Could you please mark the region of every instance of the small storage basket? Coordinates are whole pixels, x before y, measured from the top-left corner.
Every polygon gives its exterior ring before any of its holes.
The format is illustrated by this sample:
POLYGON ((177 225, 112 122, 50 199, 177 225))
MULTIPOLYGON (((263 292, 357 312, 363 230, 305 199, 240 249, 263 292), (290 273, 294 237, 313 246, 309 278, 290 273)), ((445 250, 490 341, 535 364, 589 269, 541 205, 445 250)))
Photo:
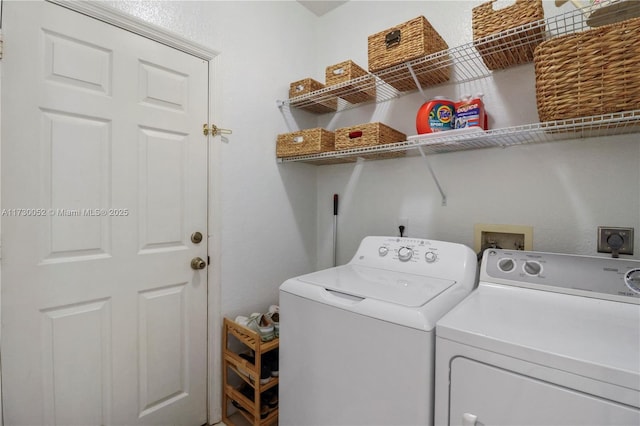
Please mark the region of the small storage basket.
MULTIPOLYGON (((405 141, 407 139, 405 134, 379 122, 375 122, 337 129, 335 132, 335 145, 337 150, 368 147, 405 141)), ((394 152, 363 154, 357 156, 367 159, 377 159, 399 157, 406 155, 403 150, 398 152, 394 152)))
POLYGON ((276 146, 276 156, 280 158, 322 153, 335 150, 335 134, 322 128, 314 128, 278 135, 276 146))
POLYGON ((493 9, 494 0, 473 8, 472 21, 474 45, 480 54, 485 64, 489 70, 503 69, 514 65, 532 62, 535 47, 544 40, 544 24, 538 21, 544 19, 542 0, 516 0, 515 4, 497 11, 493 9), (499 37, 495 37, 499 33, 526 25, 527 26, 519 30, 507 33, 499 37))
POLYGON ((292 102, 291 105, 299 108, 318 113, 322 113, 333 112, 337 110, 337 106, 338 98, 330 93, 325 93, 317 95, 311 93, 326 88, 323 84, 311 78, 307 78, 302 80, 290 83, 289 99, 300 97, 303 97, 292 102), (313 94, 309 96, 303 96, 313 94))
POLYGON ((362 68, 350 60, 326 67, 325 80, 327 86, 341 85, 331 93, 340 94, 341 98, 353 104, 360 103, 376 99, 376 93, 375 78, 362 68), (343 84, 356 79, 357 81, 350 84, 343 84))
POLYGON ((369 71, 377 75, 387 83, 400 91, 408 91, 418 89, 408 67, 393 68, 399 65, 425 56, 434 55, 435 57, 420 61, 413 69, 420 85, 425 86, 443 83, 449 80, 451 71, 451 62, 447 51, 449 46, 424 16, 420 16, 397 26, 369 36, 368 41, 368 57, 369 71), (433 55, 440 52, 443 54, 433 55))
POLYGON ((640 17, 626 21, 585 31, 581 33, 562 36, 541 43, 535 50, 536 95, 539 116, 541 121, 566 119, 640 109, 640 17))

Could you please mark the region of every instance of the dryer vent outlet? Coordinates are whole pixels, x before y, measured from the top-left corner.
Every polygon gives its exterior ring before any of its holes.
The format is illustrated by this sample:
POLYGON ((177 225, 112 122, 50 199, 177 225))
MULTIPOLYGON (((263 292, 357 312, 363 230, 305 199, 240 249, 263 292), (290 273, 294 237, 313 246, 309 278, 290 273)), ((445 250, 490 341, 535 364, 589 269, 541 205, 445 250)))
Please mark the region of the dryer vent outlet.
POLYGON ((532 227, 528 226, 512 225, 503 225, 475 224, 475 249, 478 254, 488 248, 495 248, 511 250, 532 250, 532 227))
POLYGON ((622 254, 633 255, 634 241, 634 228, 616 227, 610 227, 600 226, 598 228, 597 251, 601 253, 612 253, 613 257, 618 257, 618 254, 622 254))

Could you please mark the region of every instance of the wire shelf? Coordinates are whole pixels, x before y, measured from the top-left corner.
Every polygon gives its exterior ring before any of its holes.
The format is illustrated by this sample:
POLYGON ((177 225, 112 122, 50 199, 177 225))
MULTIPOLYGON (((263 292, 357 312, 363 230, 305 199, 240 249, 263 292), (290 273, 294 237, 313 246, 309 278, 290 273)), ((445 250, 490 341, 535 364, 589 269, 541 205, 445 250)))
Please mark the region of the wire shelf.
POLYGON ((356 162, 360 157, 369 159, 397 157, 394 153, 407 153, 416 152, 427 155, 487 148, 503 147, 585 138, 626 134, 640 132, 640 110, 629 111, 567 120, 561 120, 523 125, 471 133, 458 133, 450 135, 445 132, 412 137, 408 140, 402 142, 301 156, 285 158, 279 158, 277 162, 301 162, 319 165, 356 162))
POLYGON ((640 15, 640 3, 627 0, 606 0, 584 9, 578 9, 559 15, 541 20, 472 41, 468 43, 426 56, 371 74, 306 94, 277 102, 280 108, 291 107, 305 109, 318 104, 326 104, 337 100, 337 111, 358 107, 364 104, 385 102, 422 89, 420 82, 422 77, 438 71, 443 72, 451 68, 451 74, 448 81, 431 87, 465 82, 487 77, 492 73, 485 65, 476 47, 481 45, 485 54, 499 54, 508 56, 518 49, 528 46, 535 47, 542 41, 558 36, 580 32, 590 28, 590 16, 598 16, 598 23, 608 23, 620 18, 622 7, 634 16, 640 15), (357 104, 352 104, 341 98, 362 91, 367 91, 375 88, 377 95, 375 100, 357 104), (406 83, 407 79, 411 83, 406 91, 397 90, 394 86, 406 88, 406 84, 393 84, 401 82, 406 83))
MULTIPOLYGON (((364 104, 351 104, 340 97, 360 91, 365 91, 375 87, 377 94, 376 100, 364 103, 381 103, 420 90, 421 75, 451 68, 450 80, 439 85, 453 84, 480 79, 492 75, 475 46, 482 46, 484 54, 494 54, 509 55, 512 51, 525 46, 535 46, 544 40, 559 36, 577 33, 599 25, 608 24, 640 15, 640 2, 629 0, 605 0, 591 6, 534 22, 401 64, 377 73, 364 76, 284 101, 277 101, 280 108, 303 108, 337 99, 337 111, 358 107, 364 104), (415 85, 411 90, 400 91, 393 87, 394 83, 407 80, 407 74, 415 85)), ((603 115, 522 125, 473 133, 442 133, 411 137, 406 141, 396 143, 278 159, 279 162, 303 162, 317 165, 354 162, 361 158, 370 159, 392 158, 419 153, 425 155, 498 147, 634 133, 640 132, 640 109, 603 115)), ((396 85, 404 89, 406 85, 396 85)))

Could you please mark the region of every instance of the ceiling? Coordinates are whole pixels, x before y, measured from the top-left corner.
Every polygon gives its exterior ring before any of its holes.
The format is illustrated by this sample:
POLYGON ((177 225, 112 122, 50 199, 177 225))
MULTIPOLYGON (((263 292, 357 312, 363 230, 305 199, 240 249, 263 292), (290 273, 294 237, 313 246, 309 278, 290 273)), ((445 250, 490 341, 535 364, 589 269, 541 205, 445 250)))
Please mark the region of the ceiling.
POLYGON ((307 1, 297 0, 300 4, 318 16, 321 16, 334 9, 347 2, 348 1, 312 1, 307 1))

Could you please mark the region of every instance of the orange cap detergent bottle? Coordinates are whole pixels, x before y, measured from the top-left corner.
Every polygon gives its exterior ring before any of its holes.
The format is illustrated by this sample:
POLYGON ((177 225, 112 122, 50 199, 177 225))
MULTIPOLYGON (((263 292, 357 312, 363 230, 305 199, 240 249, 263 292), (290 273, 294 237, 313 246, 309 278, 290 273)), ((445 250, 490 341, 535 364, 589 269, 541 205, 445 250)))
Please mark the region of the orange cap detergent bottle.
POLYGON ((454 115, 455 103, 441 96, 436 96, 434 99, 424 103, 418 111, 416 119, 416 126, 418 134, 422 134, 450 130, 454 129, 454 115))

